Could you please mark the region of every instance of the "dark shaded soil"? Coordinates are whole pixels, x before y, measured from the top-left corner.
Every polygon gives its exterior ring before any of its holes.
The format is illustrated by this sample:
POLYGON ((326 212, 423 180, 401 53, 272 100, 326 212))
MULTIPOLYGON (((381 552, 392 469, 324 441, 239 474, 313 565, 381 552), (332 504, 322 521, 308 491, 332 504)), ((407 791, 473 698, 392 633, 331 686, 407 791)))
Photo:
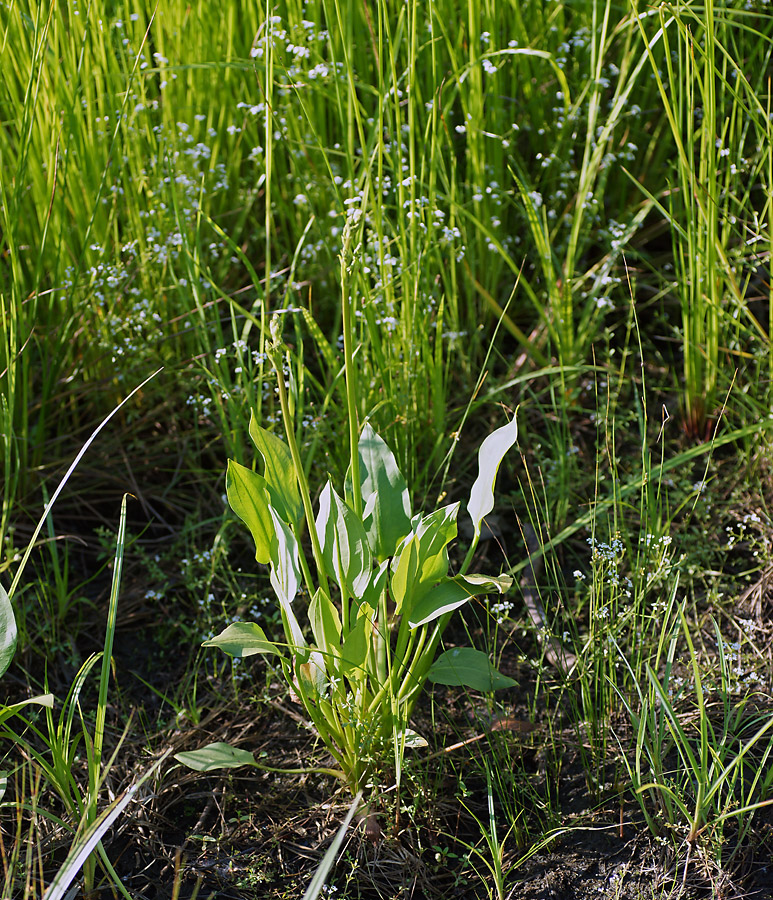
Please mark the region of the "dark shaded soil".
MULTIPOLYGON (((382 832, 375 841, 367 838, 363 820, 351 828, 324 896, 342 898, 485 898, 497 896, 485 834, 491 835, 491 815, 501 847, 504 898, 511 900, 660 900, 666 898, 773 898, 773 817, 769 807, 758 811, 751 833, 739 842, 730 825, 724 830, 721 868, 711 861, 718 856, 705 834, 690 852, 680 835, 652 836, 627 786, 622 762, 612 754, 598 763, 597 788, 587 785, 587 747, 570 722, 570 689, 533 664, 541 653, 530 629, 519 626, 507 638, 508 653, 499 668, 519 684, 504 694, 496 708, 452 688, 428 690, 413 723, 431 746, 410 756, 398 796, 388 772, 374 804, 382 832)), ((130 895, 138 900, 202 897, 254 900, 301 897, 348 809, 349 799, 333 781, 317 776, 285 776, 241 770, 222 776, 196 774, 167 762, 160 778, 146 789, 103 842, 130 895)), ((327 763, 284 688, 267 676, 263 661, 245 663, 234 687, 222 662, 198 668, 198 681, 179 690, 191 673, 191 648, 200 638, 184 628, 180 611, 190 600, 176 582, 166 586, 177 614, 170 618, 167 606, 149 600, 143 572, 129 565, 125 572, 116 642, 108 755, 115 749, 132 709, 134 723, 104 786, 103 796, 117 796, 168 747, 177 753, 221 739, 252 750, 276 767, 305 767, 327 763)), ((78 639, 67 644, 73 656, 46 662, 53 692, 62 700, 83 659, 101 647, 109 577, 105 573, 89 587, 91 604, 79 624, 78 639)), ((66 854, 70 836, 38 820, 41 884, 47 884, 66 854)), ((747 597, 748 615, 771 621, 770 587, 763 582, 758 593, 747 597)), ((5 850, 13 843, 15 824, 8 815, 0 819, 5 850)), ((449 643, 470 643, 459 619, 446 634, 449 643)), ((24 696, 23 678, 11 671, 6 681, 17 700, 24 696)), ((31 654, 21 662, 42 681, 41 659, 31 654)), ((82 694, 83 709, 94 709, 94 685, 89 681, 82 694)), ((43 794, 40 807, 61 816, 61 805, 43 794)), ((72 768, 76 781, 84 778, 83 754, 72 768)), ((472 610, 466 626, 473 632, 482 627, 472 610)), ((621 722, 617 733, 625 747, 632 743, 621 722)), ((114 896, 111 887, 98 888, 94 896, 114 896)), ((6 743, 8 767, 16 752, 6 743)))
MULTIPOLYGON (((606 790, 590 794, 574 732, 547 729, 547 715, 533 715, 529 667, 510 667, 522 687, 513 689, 504 710, 477 709, 455 689, 437 688, 427 694, 414 719, 417 732, 434 736, 428 750, 415 752, 407 765, 399 798, 388 788, 376 802, 381 833, 374 842, 366 836, 363 818, 351 828, 323 896, 342 898, 487 898, 496 895, 483 834, 490 822, 485 760, 495 762, 494 818, 502 846, 503 896, 512 900, 589 900, 601 897, 620 900, 773 897, 773 816, 761 809, 751 833, 722 871, 710 862, 710 848, 698 843, 691 859, 677 839, 652 837, 630 794, 606 790), (508 832, 514 810, 520 810, 518 829, 508 832)), ((317 776, 284 776, 239 770, 224 776, 200 775, 171 764, 141 804, 137 804, 105 845, 130 894, 138 900, 202 897, 254 900, 301 897, 348 809, 349 799, 331 780, 317 776)), ((238 699, 226 700, 227 686, 201 698, 197 725, 183 718, 146 739, 146 747, 189 749, 214 740, 227 740, 261 754, 268 764, 285 767, 324 764, 300 712, 277 684, 266 686, 258 663, 254 679, 244 674, 238 699)), ((123 764, 131 769, 131 747, 123 764)), ((601 781, 615 771, 613 761, 601 781)), ((727 829, 728 849, 735 836, 727 829)), ((135 757, 135 768, 147 763, 135 757)))

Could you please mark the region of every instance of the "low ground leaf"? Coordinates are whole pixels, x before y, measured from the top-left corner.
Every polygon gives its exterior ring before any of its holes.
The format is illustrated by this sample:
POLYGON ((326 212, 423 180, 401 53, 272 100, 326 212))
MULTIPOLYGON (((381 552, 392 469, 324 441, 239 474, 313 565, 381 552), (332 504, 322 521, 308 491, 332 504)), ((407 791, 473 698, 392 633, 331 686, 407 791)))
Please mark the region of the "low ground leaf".
POLYGON ((227 654, 236 657, 248 657, 252 655, 278 653, 277 647, 267 639, 262 628, 255 623, 247 622, 231 624, 215 637, 203 642, 202 646, 209 647, 217 647, 227 654))
POLYGON ((503 675, 496 670, 484 652, 470 648, 454 648, 442 654, 431 667, 429 673, 429 680, 434 683, 452 686, 462 686, 485 692, 516 686, 518 684, 512 679, 503 675))
POLYGON ((247 765, 255 766, 255 760, 253 754, 247 751, 233 747, 226 743, 216 742, 207 745, 199 750, 177 753, 174 758, 187 767, 200 772, 206 772, 226 768, 235 768, 247 765))

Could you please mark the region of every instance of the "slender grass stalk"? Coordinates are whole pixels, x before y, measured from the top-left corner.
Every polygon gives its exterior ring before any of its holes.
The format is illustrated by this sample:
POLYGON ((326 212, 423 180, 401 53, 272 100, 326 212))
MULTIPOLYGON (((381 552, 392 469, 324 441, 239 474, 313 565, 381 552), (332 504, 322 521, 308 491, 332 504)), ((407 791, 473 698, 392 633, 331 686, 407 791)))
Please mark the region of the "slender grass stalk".
POLYGON ((354 333, 352 311, 352 299, 348 276, 349 257, 351 237, 351 230, 348 225, 345 229, 343 250, 341 256, 342 323, 344 354, 345 383, 347 403, 347 414, 349 430, 351 484, 353 507, 356 514, 362 516, 362 500, 358 446, 360 430, 357 403, 357 373, 353 360, 353 343, 354 333))
POLYGON ((45 523, 52 508, 68 481, 73 472, 90 446, 102 430, 127 402, 157 375, 160 369, 148 377, 121 401, 103 420, 83 445, 63 477, 47 504, 37 524, 36 528, 18 565, 8 593, 9 597, 13 598, 14 593, 18 586, 29 558, 36 544, 37 538, 45 523))

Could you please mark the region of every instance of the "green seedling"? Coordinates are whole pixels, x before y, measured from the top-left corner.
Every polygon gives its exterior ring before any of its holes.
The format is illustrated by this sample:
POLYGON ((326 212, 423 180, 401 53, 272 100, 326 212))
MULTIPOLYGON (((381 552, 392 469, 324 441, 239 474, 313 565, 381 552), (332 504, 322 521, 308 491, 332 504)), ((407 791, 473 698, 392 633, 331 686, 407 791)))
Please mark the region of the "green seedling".
MULTIPOLYGON (((459 575, 449 574, 448 545, 457 537, 458 502, 426 514, 412 515, 408 490, 390 449, 367 423, 356 446, 359 487, 359 504, 350 477, 341 496, 328 481, 320 496, 316 518, 311 517, 311 502, 303 473, 293 462, 294 431, 288 427, 288 445, 252 421, 250 432, 264 464, 263 476, 231 460, 227 471, 228 502, 252 532, 258 562, 267 563, 284 624, 285 642, 270 641, 260 626, 252 622, 234 623, 206 643, 238 658, 261 654, 274 657, 339 768, 335 773, 356 792, 368 785, 391 743, 398 772, 405 747, 425 744, 408 726, 412 710, 426 680, 484 691, 513 686, 513 680, 495 671, 486 654, 471 648, 453 648, 436 657, 442 635, 453 611, 483 593, 502 593, 512 585, 509 576, 467 575, 484 517, 493 507, 493 486, 500 461, 517 438, 516 419, 489 435, 480 450, 480 470, 467 506, 475 535, 459 575), (299 622, 298 599, 304 588, 309 598, 307 612, 310 640, 299 622), (309 520, 313 562, 304 559, 298 538, 309 520)), ((180 761, 195 768, 208 769, 255 763, 252 754, 219 744, 177 756, 180 761)))
MULTIPOLYGON (((484 652, 454 647, 436 658, 443 632, 454 610, 481 594, 505 592, 512 584, 510 576, 467 575, 481 532, 482 522, 494 507, 494 484, 501 460, 517 439, 516 418, 487 437, 479 450, 479 472, 466 507, 472 522, 473 539, 458 575, 450 575, 448 546, 457 536, 458 501, 427 514, 413 514, 409 492, 392 451, 368 423, 358 430, 351 301, 347 287, 345 253, 342 258, 344 350, 351 461, 341 496, 329 480, 321 492, 315 517, 282 369, 287 350, 281 342, 279 319, 274 317, 269 356, 278 376, 277 387, 287 443, 251 419, 249 431, 263 465, 262 475, 230 460, 226 480, 229 504, 252 532, 257 563, 268 564, 284 627, 284 642, 271 641, 257 623, 234 623, 204 646, 214 646, 237 658, 258 654, 274 657, 339 769, 331 770, 356 793, 366 788, 383 764, 391 744, 398 784, 405 747, 427 743, 409 728, 410 716, 426 680, 487 691, 516 684, 495 670, 484 652), (297 599, 306 589, 308 629, 300 627, 297 599), (301 549, 301 536, 307 527, 311 544, 310 560, 301 549)), ((200 770, 222 766, 223 744, 178 755, 178 760, 200 770)), ((241 751, 224 763, 228 768, 256 762, 241 751)))

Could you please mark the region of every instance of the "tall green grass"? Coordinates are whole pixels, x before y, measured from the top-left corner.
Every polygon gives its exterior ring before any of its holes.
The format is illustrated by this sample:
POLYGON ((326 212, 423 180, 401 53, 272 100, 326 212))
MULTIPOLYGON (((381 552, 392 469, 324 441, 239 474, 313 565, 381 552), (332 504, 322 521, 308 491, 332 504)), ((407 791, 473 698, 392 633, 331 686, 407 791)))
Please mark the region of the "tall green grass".
POLYGON ((306 375, 295 369, 299 405, 326 403, 329 418, 340 368, 336 291, 343 222, 355 218, 360 229, 353 281, 359 304, 363 413, 372 414, 417 484, 429 481, 415 459, 437 460, 466 393, 474 386, 495 321, 504 315, 507 355, 523 354, 537 368, 555 358, 565 369, 564 393, 572 394, 573 366, 590 362, 590 352, 625 304, 622 253, 636 261, 642 224, 662 215, 670 222, 681 307, 687 420, 700 419, 698 392, 711 407, 720 350, 740 360, 768 349, 766 324, 753 319, 743 303, 750 268, 761 262, 742 248, 767 239, 770 128, 763 75, 770 52, 769 22, 728 8, 664 6, 658 15, 598 0, 571 6, 473 2, 461 17, 450 2, 373 6, 329 0, 310 7, 294 2, 227 13, 213 38, 204 37, 210 5, 173 3, 157 11, 144 5, 13 4, 4 14, 2 111, 3 215, 4 418, 6 485, 42 464, 48 437, 83 425, 84 403, 58 403, 60 391, 80 387, 89 403, 112 404, 133 370, 160 361, 177 361, 190 417, 236 441, 248 407, 274 409, 261 333, 267 310, 308 308, 295 314, 298 338, 316 347, 318 361, 306 375), (691 117, 700 117, 698 133, 686 127, 691 117))
POLYGON ((653 71, 673 139, 677 161, 664 205, 672 233, 676 282, 674 287, 680 302, 683 367, 683 404, 687 430, 700 437, 715 418, 726 381, 720 369, 741 367, 750 347, 755 355, 771 356, 768 322, 760 322, 746 304, 750 279, 759 265, 759 255, 752 248, 765 239, 766 218, 769 234, 770 186, 771 125, 766 78, 772 55, 770 23, 709 1, 701 8, 679 3, 660 7, 656 22, 664 47, 664 73, 651 52, 653 71), (748 58, 756 60, 750 69, 748 58))

